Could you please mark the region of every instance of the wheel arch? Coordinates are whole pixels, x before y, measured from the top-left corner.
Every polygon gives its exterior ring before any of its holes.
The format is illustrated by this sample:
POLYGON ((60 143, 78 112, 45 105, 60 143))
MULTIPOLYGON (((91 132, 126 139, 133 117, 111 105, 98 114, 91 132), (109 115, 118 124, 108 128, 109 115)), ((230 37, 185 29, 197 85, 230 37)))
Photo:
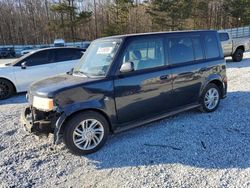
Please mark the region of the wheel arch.
POLYGON ((216 79, 211 81, 207 84, 209 84, 212 83, 216 85, 220 90, 221 96, 222 96, 224 92, 223 85, 222 81, 216 79))
POLYGON ((237 48, 238 49, 244 50, 242 51, 245 52, 245 46, 243 45, 241 45, 237 47, 234 52, 236 52, 237 48))
POLYGON ((85 112, 93 112, 98 113, 104 117, 107 120, 108 124, 110 133, 111 132, 113 132, 113 129, 110 118, 109 117, 105 112, 99 109, 95 108, 85 108, 87 109, 83 109, 79 110, 67 115, 61 125, 59 129, 58 128, 58 133, 61 134, 64 132, 67 122, 72 119, 75 115, 85 112))
POLYGON ((224 91, 225 93, 224 89, 225 87, 221 77, 219 75, 215 75, 213 76, 206 81, 202 88, 200 92, 200 96, 202 96, 203 92, 208 85, 208 84, 212 83, 216 85, 220 90, 221 94, 221 97, 225 96, 224 95, 224 91))

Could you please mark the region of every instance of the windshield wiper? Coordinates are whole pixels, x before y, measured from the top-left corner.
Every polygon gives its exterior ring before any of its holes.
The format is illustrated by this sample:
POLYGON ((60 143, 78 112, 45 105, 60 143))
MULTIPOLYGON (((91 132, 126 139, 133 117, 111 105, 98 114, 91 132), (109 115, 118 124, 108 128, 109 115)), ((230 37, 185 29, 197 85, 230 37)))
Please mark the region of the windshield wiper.
POLYGON ((74 71, 73 74, 77 74, 82 75, 86 77, 88 77, 88 76, 85 72, 81 71, 77 70, 79 71, 74 71))

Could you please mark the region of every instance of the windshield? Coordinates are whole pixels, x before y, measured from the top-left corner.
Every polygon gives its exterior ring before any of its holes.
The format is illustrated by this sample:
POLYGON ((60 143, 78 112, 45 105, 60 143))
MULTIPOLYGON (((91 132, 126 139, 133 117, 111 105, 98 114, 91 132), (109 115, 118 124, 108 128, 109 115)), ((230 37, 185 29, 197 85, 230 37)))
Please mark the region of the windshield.
POLYGON ((91 43, 91 44, 81 59, 79 63, 74 69, 74 74, 81 74, 89 77, 94 76, 105 76, 109 68, 118 49, 120 45, 121 41, 122 40, 117 40, 111 39, 113 40, 98 40, 91 43))

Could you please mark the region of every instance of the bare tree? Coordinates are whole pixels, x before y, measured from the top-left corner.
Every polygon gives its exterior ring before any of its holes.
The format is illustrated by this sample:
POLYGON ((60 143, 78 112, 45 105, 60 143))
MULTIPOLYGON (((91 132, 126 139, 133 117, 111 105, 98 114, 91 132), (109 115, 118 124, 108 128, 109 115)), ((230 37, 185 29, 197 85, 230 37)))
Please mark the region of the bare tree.
POLYGON ((92 40, 98 37, 119 34, 144 32, 168 30, 195 29, 219 29, 233 27, 250 24, 250 0, 177 0, 173 1, 167 0, 0 0, 0 44, 34 44, 51 43, 56 38, 63 38, 68 41, 85 40, 92 40))

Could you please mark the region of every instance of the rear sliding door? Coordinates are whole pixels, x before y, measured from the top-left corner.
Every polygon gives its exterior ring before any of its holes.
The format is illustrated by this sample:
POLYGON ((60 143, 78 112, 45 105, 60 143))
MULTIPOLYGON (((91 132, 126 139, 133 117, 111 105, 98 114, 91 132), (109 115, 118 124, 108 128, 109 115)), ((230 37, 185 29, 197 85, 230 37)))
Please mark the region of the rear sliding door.
POLYGON ((205 56, 203 47, 202 42, 202 38, 200 34, 194 35, 186 34, 184 35, 181 34, 168 38, 169 63, 170 64, 173 76, 173 99, 175 108, 181 107, 195 103, 197 104, 201 86, 203 81, 204 71, 207 65, 205 62, 205 56))

